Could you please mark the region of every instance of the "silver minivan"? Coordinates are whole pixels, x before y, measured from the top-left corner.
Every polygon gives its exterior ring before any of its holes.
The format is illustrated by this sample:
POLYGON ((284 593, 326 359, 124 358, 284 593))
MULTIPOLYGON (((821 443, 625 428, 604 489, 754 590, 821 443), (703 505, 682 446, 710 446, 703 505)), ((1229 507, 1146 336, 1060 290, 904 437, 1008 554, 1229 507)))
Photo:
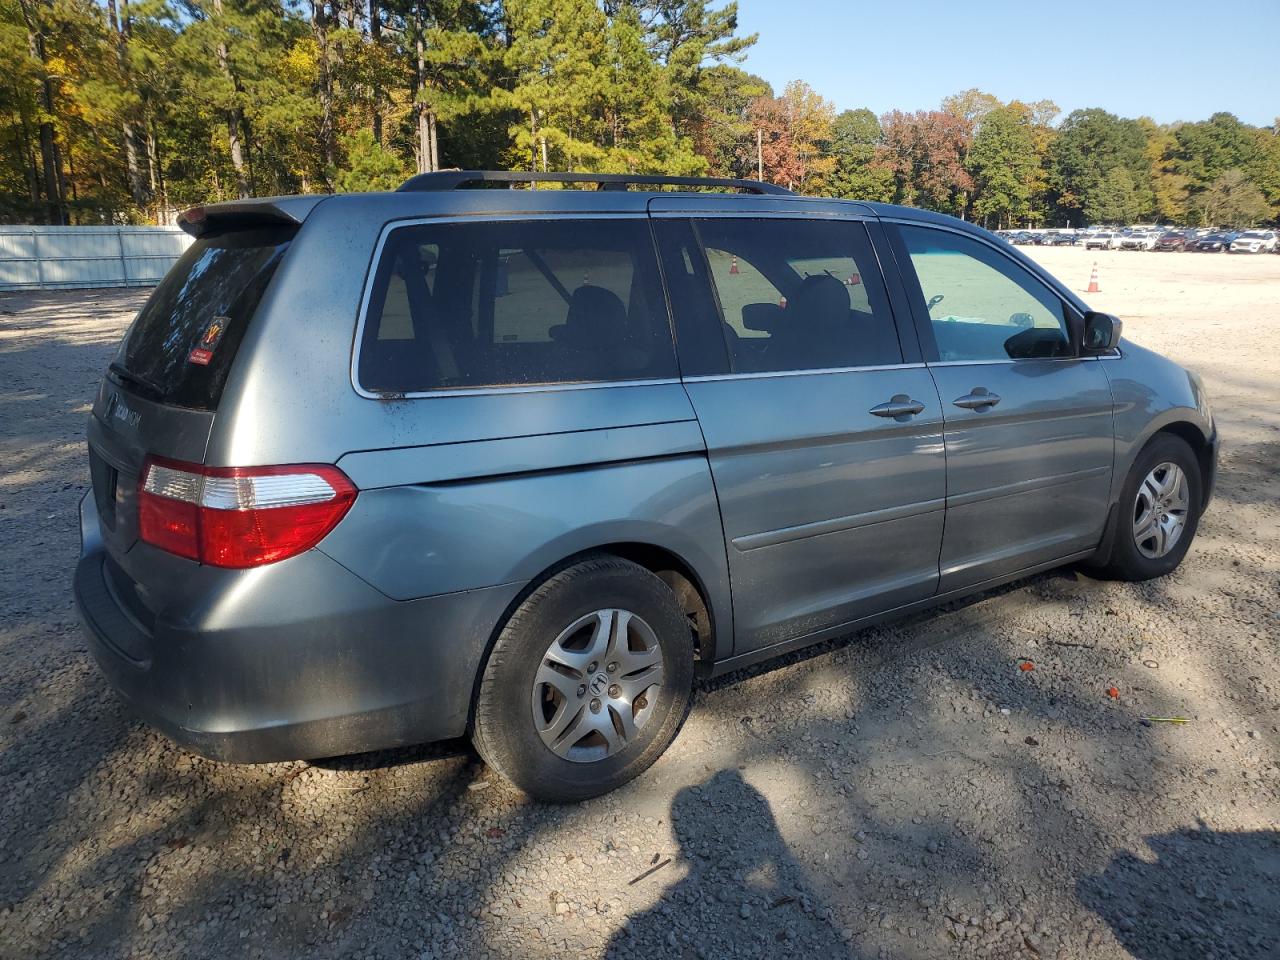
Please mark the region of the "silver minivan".
POLYGON ((93 489, 84 499, 75 593, 93 653, 108 677, 146 720, 199 754, 237 762, 316 758, 467 735, 494 768, 534 797, 565 800, 600 794, 641 774, 673 740, 689 708, 694 681, 1061 564, 1085 563, 1101 576, 1140 580, 1169 573, 1186 554, 1213 486, 1218 434, 1197 376, 1120 337, 1120 327, 992 233, 941 215, 880 204, 797 197, 769 184, 684 178, 453 172, 416 176, 396 193, 275 198, 196 207, 181 222, 197 238, 139 312, 101 384, 87 430, 93 489), (594 189, 513 189, 534 182, 594 189))

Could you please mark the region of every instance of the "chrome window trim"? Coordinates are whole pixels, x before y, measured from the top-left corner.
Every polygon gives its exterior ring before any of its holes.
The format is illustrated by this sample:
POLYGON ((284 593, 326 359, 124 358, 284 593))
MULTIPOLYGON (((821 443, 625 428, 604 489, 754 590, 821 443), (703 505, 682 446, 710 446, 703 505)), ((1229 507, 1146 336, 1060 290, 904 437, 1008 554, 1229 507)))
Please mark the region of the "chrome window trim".
POLYGON ((1013 364, 1033 362, 1089 362, 1120 359, 1122 355, 1117 348, 1116 352, 1110 354, 1079 357, 1048 357, 998 358, 975 360, 929 361, 926 365, 934 367, 969 366, 1003 364, 1013 364))
POLYGON ((576 382, 558 382, 531 384, 500 385, 485 387, 475 387, 443 388, 429 391, 372 393, 357 387, 357 391, 363 397, 387 402, 392 401, 434 398, 574 391, 609 388, 677 385, 681 383, 680 378, 659 378, 652 379, 576 382))
MULTIPOLYGON (((713 208, 702 209, 691 207, 685 210, 668 210, 650 211, 649 216, 653 219, 776 219, 799 220, 851 220, 863 222, 875 222, 877 219, 874 214, 864 209, 846 211, 820 210, 721 210, 713 208)), ((849 201, 851 207, 855 205, 855 201, 849 201)))
POLYGON ((734 373, 711 375, 688 376, 683 378, 684 383, 700 383, 733 380, 756 379, 772 379, 772 378, 870 372, 884 370, 924 369, 927 365, 923 362, 876 365, 865 365, 845 367, 734 373))
POLYGON ((648 222, 649 216, 644 210, 635 212, 583 213, 546 212, 534 213, 509 212, 408 217, 390 221, 383 225, 366 274, 352 346, 349 376, 354 391, 362 398, 380 401, 578 390, 625 386, 649 386, 681 383, 679 377, 604 381, 566 382, 555 381, 538 383, 446 388, 407 392, 375 392, 363 387, 359 379, 359 362, 374 283, 388 237, 395 230, 414 226, 444 223, 475 222, 520 222, 544 220, 593 220, 622 219, 648 222))
POLYGON ((932 367, 971 366, 1003 364, 1012 364, 1032 362, 1083 362, 1097 359, 1090 357, 1045 357, 1041 358, 1029 357, 1022 358, 999 358, 974 360, 932 361, 928 365, 932 367))
MULTIPOLYGON (((993 359, 936 361, 929 361, 929 367, 979 366, 1012 364, 1034 358, 1021 358, 1021 360, 1012 358, 991 358, 993 359)), ((1075 361, 1080 358, 1040 358, 1038 359, 1060 361, 1064 359, 1075 361)))

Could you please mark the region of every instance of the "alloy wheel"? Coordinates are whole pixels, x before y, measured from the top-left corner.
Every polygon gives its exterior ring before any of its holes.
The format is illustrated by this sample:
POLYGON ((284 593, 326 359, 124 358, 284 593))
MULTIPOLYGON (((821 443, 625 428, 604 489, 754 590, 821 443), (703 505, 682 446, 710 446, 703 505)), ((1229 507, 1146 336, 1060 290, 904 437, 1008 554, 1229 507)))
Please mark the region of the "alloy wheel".
POLYGON ((655 631, 639 616, 625 609, 601 609, 577 619, 558 635, 545 652, 532 686, 532 708, 534 724, 544 744, 557 755, 572 762, 591 762, 611 757, 633 743, 654 714, 654 707, 664 679, 663 652, 655 631))
POLYGON ((1189 486, 1185 473, 1176 463, 1162 462, 1154 467, 1139 486, 1133 516, 1133 537, 1139 552, 1149 559, 1158 559, 1167 555, 1177 544, 1186 528, 1190 501, 1189 486))

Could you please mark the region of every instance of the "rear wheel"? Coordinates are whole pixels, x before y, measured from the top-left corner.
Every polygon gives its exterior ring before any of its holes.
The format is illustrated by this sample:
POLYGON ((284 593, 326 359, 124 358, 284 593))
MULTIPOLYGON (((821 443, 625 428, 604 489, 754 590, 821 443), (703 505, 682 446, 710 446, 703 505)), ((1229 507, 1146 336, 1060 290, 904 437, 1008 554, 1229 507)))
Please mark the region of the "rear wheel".
POLYGON ((1140 581, 1162 576, 1174 570, 1186 555, 1198 527, 1203 486, 1199 463, 1191 447, 1179 437, 1163 433, 1152 440, 1135 461, 1125 482, 1111 538, 1111 555, 1098 571, 1102 576, 1120 580, 1140 581))
POLYGON ((651 765, 673 740, 687 712, 691 697, 694 657, 693 634, 672 590, 649 570, 621 558, 601 556, 568 567, 543 582, 521 604, 501 632, 485 668, 476 709, 473 738, 478 751, 488 764, 533 798, 557 801, 578 800, 605 793, 636 777, 651 765))

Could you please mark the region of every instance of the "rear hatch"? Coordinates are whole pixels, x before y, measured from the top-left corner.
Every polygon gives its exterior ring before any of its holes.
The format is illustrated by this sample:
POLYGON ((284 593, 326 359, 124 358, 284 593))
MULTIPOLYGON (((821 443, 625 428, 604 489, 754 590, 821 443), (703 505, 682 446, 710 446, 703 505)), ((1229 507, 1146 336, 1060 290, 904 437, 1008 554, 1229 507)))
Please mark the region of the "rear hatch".
POLYGON ((88 444, 94 494, 108 555, 108 573, 129 567, 127 555, 138 539, 137 487, 144 463, 149 456, 202 464, 217 409, 239 347, 258 306, 297 229, 296 223, 238 221, 221 230, 212 222, 181 257, 152 294, 128 330, 102 382, 90 420, 88 444))

